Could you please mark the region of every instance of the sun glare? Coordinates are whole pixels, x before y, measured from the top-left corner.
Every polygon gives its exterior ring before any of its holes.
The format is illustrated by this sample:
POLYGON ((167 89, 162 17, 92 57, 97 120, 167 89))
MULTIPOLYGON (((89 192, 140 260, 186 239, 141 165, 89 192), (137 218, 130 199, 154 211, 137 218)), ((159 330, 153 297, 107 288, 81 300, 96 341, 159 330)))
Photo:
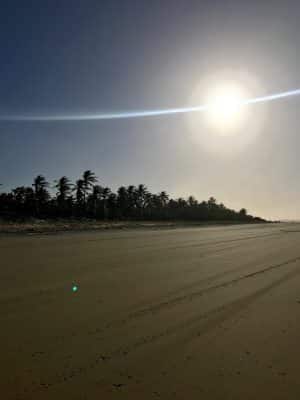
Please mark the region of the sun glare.
POLYGON ((229 84, 218 87, 208 96, 206 104, 208 105, 207 113, 206 114, 208 123, 223 134, 229 134, 239 126, 243 118, 244 114, 243 100, 246 98, 241 88, 232 84, 229 84))

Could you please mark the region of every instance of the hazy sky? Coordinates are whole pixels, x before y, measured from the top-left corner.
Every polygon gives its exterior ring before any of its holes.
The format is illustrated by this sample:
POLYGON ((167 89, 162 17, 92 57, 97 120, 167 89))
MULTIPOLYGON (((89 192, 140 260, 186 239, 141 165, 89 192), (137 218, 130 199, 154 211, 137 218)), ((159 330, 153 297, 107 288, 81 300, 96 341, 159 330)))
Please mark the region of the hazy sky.
MULTIPOLYGON (((27 1, 1 2, 0 34, 0 114, 69 114, 174 107, 202 104, 209 86, 225 79, 235 80, 254 96, 300 88, 300 3, 296 1, 219 1, 160 0, 54 1, 27 1)), ((81 122, 0 122, 0 180, 6 190, 18 185, 31 184, 33 176, 41 172, 50 180, 66 175, 75 180, 85 168, 95 171, 102 185, 108 185, 115 189, 120 185, 144 183, 154 192, 165 189, 173 196, 195 195, 198 199, 207 199, 211 194, 231 208, 245 207, 252 213, 263 217, 280 218, 300 218, 300 138, 299 134, 300 96, 275 102, 251 106, 251 115, 234 136, 219 137, 202 122, 203 115, 178 115, 128 120, 81 122)))

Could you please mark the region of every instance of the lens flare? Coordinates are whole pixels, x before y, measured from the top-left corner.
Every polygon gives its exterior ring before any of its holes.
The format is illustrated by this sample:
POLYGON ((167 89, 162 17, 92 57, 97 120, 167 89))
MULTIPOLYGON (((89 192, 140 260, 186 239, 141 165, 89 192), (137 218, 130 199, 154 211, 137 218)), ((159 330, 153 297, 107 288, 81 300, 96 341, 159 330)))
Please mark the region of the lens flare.
MULTIPOLYGON (((89 114, 59 115, 0 115, 0 121, 23 122, 49 122, 78 121, 109 120, 120 119, 137 118, 161 116, 184 113, 202 112, 209 110, 213 105, 206 104, 197 106, 178 108, 147 110, 141 110, 117 112, 89 114)), ((244 99, 238 104, 239 106, 248 105, 283 99, 286 98, 300 95, 300 89, 287 91, 254 98, 244 99)))
POLYGON ((75 283, 72 287, 72 292, 74 293, 78 291, 78 287, 75 283))

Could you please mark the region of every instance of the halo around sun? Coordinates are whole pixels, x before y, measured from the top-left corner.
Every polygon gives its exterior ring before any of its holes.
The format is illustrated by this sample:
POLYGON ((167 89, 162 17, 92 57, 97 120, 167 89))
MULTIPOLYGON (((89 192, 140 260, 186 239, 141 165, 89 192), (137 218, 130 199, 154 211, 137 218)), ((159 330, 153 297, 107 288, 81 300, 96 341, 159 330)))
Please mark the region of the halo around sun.
POLYGON ((247 71, 230 69, 218 71, 204 78, 194 87, 189 100, 189 104, 202 104, 206 106, 202 113, 191 113, 186 116, 187 125, 192 142, 201 147, 204 151, 215 154, 219 156, 234 156, 247 149, 248 147, 262 131, 264 126, 264 122, 268 115, 268 108, 266 103, 263 107, 255 107, 248 103, 249 99, 257 97, 259 93, 264 93, 265 91, 258 80, 247 71))

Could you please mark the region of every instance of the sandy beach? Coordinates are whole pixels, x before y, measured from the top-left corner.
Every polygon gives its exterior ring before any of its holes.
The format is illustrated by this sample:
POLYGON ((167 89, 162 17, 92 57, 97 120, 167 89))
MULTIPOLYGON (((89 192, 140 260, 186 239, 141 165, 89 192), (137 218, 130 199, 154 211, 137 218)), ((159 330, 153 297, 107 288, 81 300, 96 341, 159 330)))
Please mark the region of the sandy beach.
POLYGON ((221 227, 186 228, 155 230, 113 230, 62 234, 2 235, 0 239, 0 311, 1 367, 0 382, 2 398, 7 400, 66 399, 231 399, 300 399, 299 364, 300 306, 300 224, 260 224, 221 227))

